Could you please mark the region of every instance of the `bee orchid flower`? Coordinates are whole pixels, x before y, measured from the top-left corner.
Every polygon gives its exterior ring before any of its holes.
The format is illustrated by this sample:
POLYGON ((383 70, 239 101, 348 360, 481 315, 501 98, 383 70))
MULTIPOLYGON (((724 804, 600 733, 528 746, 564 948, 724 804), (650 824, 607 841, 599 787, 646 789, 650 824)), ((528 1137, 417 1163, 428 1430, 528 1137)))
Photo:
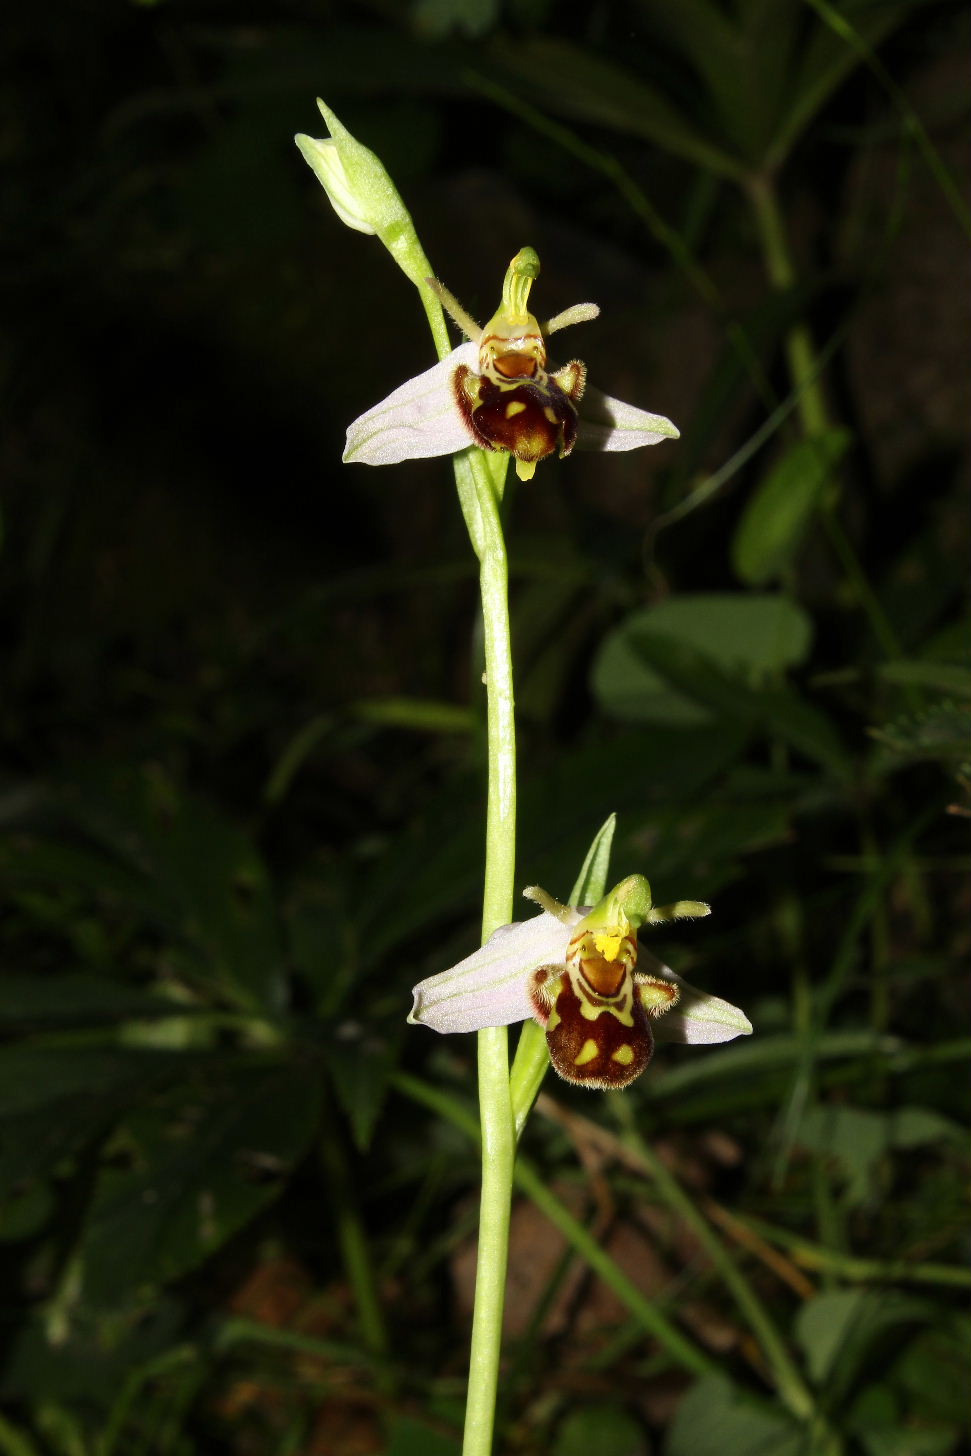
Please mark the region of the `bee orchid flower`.
POLYGON ((690 986, 654 957, 638 949, 638 926, 710 914, 709 906, 692 900, 654 907, 647 879, 636 874, 621 882, 593 908, 562 906, 538 887, 528 887, 523 893, 542 908, 539 916, 499 928, 480 949, 456 965, 419 983, 414 989, 414 1005, 408 1020, 444 1033, 467 1032, 534 1018, 545 1030, 551 1060, 560 1077, 582 1086, 615 1089, 627 1086, 645 1069, 652 1056, 655 1038, 697 1044, 721 1043, 752 1032, 752 1025, 738 1007, 690 986))
POLYGON ((541 325, 528 308, 529 293, 541 267, 536 252, 527 246, 518 253, 507 269, 500 308, 481 329, 447 289, 434 278, 424 280, 469 340, 436 365, 413 378, 354 421, 348 430, 344 461, 378 465, 455 453, 471 446, 512 454, 520 480, 531 479, 538 461, 556 452, 563 459, 575 447, 600 451, 630 450, 680 435, 671 421, 586 388, 586 366, 577 358, 554 370, 548 363, 546 338, 564 327, 598 317, 599 307, 591 303, 577 304, 541 325))

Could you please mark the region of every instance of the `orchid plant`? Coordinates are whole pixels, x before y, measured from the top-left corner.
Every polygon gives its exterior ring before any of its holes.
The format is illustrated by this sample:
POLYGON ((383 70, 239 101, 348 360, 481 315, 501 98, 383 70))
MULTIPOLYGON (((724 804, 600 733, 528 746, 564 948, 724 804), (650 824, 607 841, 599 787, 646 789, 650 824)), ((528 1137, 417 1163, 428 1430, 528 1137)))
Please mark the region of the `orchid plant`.
POLYGON ((595 886, 591 904, 561 904, 536 886, 523 891, 541 912, 525 922, 513 923, 516 786, 514 703, 506 549, 499 508, 510 458, 521 481, 532 479, 538 461, 577 449, 628 450, 679 437, 672 422, 587 387, 585 365, 576 358, 554 368, 548 359, 547 339, 565 327, 598 317, 596 304, 579 303, 541 324, 527 305, 541 266, 533 248, 522 248, 507 267, 499 309, 481 329, 433 274, 406 208, 380 160, 350 134, 324 102, 317 102, 330 134, 322 140, 298 134, 296 142, 344 224, 380 239, 418 289, 440 360, 360 416, 348 429, 345 462, 378 465, 451 454, 461 508, 480 564, 489 766, 481 949, 415 987, 411 1021, 444 1033, 477 1032, 482 1165, 479 1240, 463 1456, 486 1456, 492 1450, 515 1146, 548 1065, 569 1081, 590 1088, 621 1089, 647 1068, 657 1036, 697 1044, 725 1041, 753 1030, 743 1013, 723 1000, 697 991, 638 946, 638 928, 674 919, 708 916, 709 906, 693 899, 655 907, 647 879, 634 874, 603 894, 614 819, 596 835, 571 899, 578 901, 595 886), (511 1072, 506 1027, 526 1021, 511 1072), (455 349, 448 340, 446 313, 467 338, 455 349))

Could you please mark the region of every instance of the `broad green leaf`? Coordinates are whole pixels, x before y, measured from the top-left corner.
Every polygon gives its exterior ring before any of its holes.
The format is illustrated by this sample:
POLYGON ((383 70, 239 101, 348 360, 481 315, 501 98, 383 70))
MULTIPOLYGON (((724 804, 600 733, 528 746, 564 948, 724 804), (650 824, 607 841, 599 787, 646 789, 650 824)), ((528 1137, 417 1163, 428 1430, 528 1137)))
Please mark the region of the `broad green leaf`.
POLYGON ((56 1104, 95 1102, 104 1097, 129 1096, 132 1088, 140 1084, 149 1090, 174 1075, 184 1074, 193 1063, 183 1056, 160 1052, 122 1049, 109 1044, 74 1046, 41 1046, 25 1043, 0 1047, 0 1121, 6 1122, 19 1116, 47 1109, 56 1104))
POLYGON ((98 1026, 133 1019, 145 1020, 193 1014, 193 1007, 116 982, 85 975, 4 975, 0 976, 0 1028, 6 1031, 21 1031, 42 1027, 98 1026))
POLYGON ((458 1436, 451 1436, 413 1417, 398 1414, 388 1417, 387 1443, 382 1456, 460 1456, 461 1442, 458 1436))
POLYGON ((732 542, 732 564, 740 579, 750 585, 760 586, 786 573, 797 555, 836 465, 850 445, 852 437, 848 431, 835 429, 793 445, 759 484, 746 505, 732 542))
POLYGON ((969 733, 971 729, 971 715, 968 704, 944 700, 932 704, 918 714, 905 716, 871 729, 870 734, 878 743, 872 762, 876 772, 888 772, 914 762, 931 761, 967 774, 971 756, 969 733))
MULTIPOLYGON (((804 130, 846 77, 861 61, 860 52, 848 36, 839 34, 822 20, 818 20, 808 39, 798 50, 799 63, 790 83, 789 104, 780 122, 774 142, 766 159, 766 164, 774 169, 783 162, 804 130)), ((871 50, 925 0, 881 0, 880 4, 868 0, 840 0, 843 21, 851 24, 865 49, 871 50)))
MULTIPOLYGON (((185 1306, 165 1296, 154 1299, 151 1306, 115 1312, 107 1318, 80 1303, 74 1306, 62 1338, 51 1341, 47 1310, 41 1308, 22 1325, 8 1349, 0 1386, 0 1399, 26 1401, 42 1409, 51 1401, 63 1401, 74 1409, 103 1410, 112 1406, 136 1370, 173 1350, 185 1325, 185 1306)), ((44 1456, 81 1456, 82 1447, 75 1443, 68 1446, 44 1446, 44 1456)), ((114 1450, 111 1456, 129 1456, 129 1449, 114 1450)))
POLYGON ((799 44, 801 0, 774 0, 768 5, 735 5, 733 14, 711 0, 679 0, 675 5, 662 0, 640 0, 641 7, 650 13, 652 24, 699 76, 708 93, 708 111, 714 114, 714 127, 720 139, 732 142, 732 155, 749 166, 759 166, 775 133, 786 102, 792 53, 799 44))
POLYGON ((631 72, 567 40, 557 37, 538 36, 491 43, 488 51, 504 70, 527 84, 530 103, 576 117, 592 125, 609 127, 625 134, 639 136, 720 175, 735 176, 741 170, 730 154, 696 129, 692 122, 655 88, 631 72))
POLYGON ((854 1107, 843 1102, 807 1108, 800 1122, 795 1141, 817 1154, 835 1160, 846 1183, 844 1194, 848 1206, 857 1207, 875 1198, 879 1191, 878 1175, 880 1163, 893 1149, 935 1145, 946 1142, 963 1144, 966 1136, 959 1124, 932 1109, 907 1106, 888 1111, 854 1107))
POLYGON ((454 32, 463 34, 470 39, 478 39, 489 31, 495 24, 499 14, 499 0, 413 0, 411 11, 411 22, 421 36, 434 40, 441 40, 454 32))
MULTIPOLYGON (((346 1037, 342 1036, 340 1026, 330 1041, 328 1049, 328 1064, 338 1101, 350 1125, 355 1144, 362 1151, 366 1151, 370 1144, 376 1123, 386 1100, 390 1075, 396 1069, 399 1034, 391 1035, 370 1030, 367 1026, 351 1023, 346 1037)), ((395 1033, 404 1033, 405 1021, 403 1013, 395 1029, 395 1033)))
POLYGON ((971 697, 971 671, 965 666, 956 663, 924 659, 896 659, 879 664, 876 669, 877 675, 884 680, 893 683, 927 688, 963 698, 971 697))
POLYGON ((899 1419, 882 1427, 874 1424, 860 1425, 856 1420, 852 1423, 861 1443, 865 1456, 953 1456, 962 1434, 960 1427, 920 1427, 911 1422, 899 1419))
POLYGON ((899 1344, 901 1327, 933 1322, 935 1307, 930 1301, 890 1290, 845 1289, 822 1292, 801 1306, 796 1316, 795 1335, 805 1355, 809 1375, 814 1384, 826 1390, 828 1402, 835 1405, 846 1398, 865 1362, 872 1358, 877 1347, 882 1350, 891 1335, 894 1349, 899 1344))
POLYGON ((55 1170, 63 1161, 103 1137, 137 1099, 151 1096, 167 1083, 185 1076, 199 1059, 169 1052, 125 1050, 110 1046, 44 1048, 15 1044, 0 1050, 0 1198, 55 1170))
POLYGON ((107 772, 97 769, 49 794, 42 833, 35 813, 20 835, 2 845, 3 867, 17 885, 67 883, 136 916, 148 928, 172 939, 172 960, 184 974, 215 998, 250 1009, 276 1009, 282 994, 283 950, 274 899, 267 872, 250 838, 211 806, 181 794, 171 783, 150 771, 107 772))
MULTIPOLYGON (((848 778, 852 768, 835 729, 825 714, 790 689, 761 690, 748 687, 742 678, 727 674, 709 653, 659 633, 643 632, 624 644, 632 660, 639 661, 667 682, 680 695, 706 712, 710 719, 729 725, 737 725, 782 741, 821 765, 838 778, 848 778)), ((617 691, 616 659, 610 663, 613 676, 608 679, 608 687, 617 691)), ((654 700, 648 698, 648 706, 654 711, 654 700)))
POLYGON ((859 1207, 874 1195, 878 1165, 889 1146, 889 1124, 886 1115, 866 1109, 836 1104, 808 1108, 801 1119, 796 1136, 797 1143, 818 1155, 835 1160, 846 1183, 844 1196, 849 1207, 859 1207))
POLYGON ((932 1327, 924 1328, 904 1347, 889 1373, 894 1388, 899 1390, 904 1408, 928 1421, 966 1425, 968 1415, 967 1384, 968 1352, 971 1348, 971 1315, 964 1309, 942 1310, 932 1327))
POLYGON ((782 1413, 752 1399, 732 1385, 728 1379, 715 1375, 702 1377, 682 1400, 668 1429, 664 1447, 664 1456, 806 1456, 805 1431, 782 1413))
POLYGON ((86 1298, 98 1306, 109 1306, 179 1277, 209 1256, 281 1190, 295 1163, 304 1155, 317 1126, 320 1086, 318 1068, 294 1060, 288 1065, 235 1064, 181 1088, 133 1114, 118 1137, 116 1162, 101 1172, 78 1249, 86 1298))
POLYGON ((676 597, 632 613, 607 636, 594 663, 591 685, 605 709, 622 718, 680 725, 710 723, 714 715, 694 693, 685 693, 651 666, 644 646, 650 639, 661 638, 698 649, 722 670, 754 686, 804 660, 810 648, 812 633, 811 621, 796 603, 781 595, 711 593, 676 597))
POLYGON ((551 1450, 552 1456, 624 1456, 647 1456, 649 1449, 644 1427, 620 1406, 604 1404, 581 1406, 572 1410, 559 1425, 551 1450))
POLYGON ((33 1183, 20 1193, 0 1202, 0 1242, 13 1242, 33 1236, 42 1229, 57 1207, 57 1199, 50 1183, 33 1183))

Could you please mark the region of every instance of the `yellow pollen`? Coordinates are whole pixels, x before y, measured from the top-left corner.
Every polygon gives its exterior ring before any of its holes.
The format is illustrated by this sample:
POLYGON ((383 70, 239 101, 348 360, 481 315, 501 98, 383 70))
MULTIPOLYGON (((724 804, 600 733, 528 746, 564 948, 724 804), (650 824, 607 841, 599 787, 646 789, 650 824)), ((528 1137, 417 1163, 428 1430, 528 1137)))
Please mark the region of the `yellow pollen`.
POLYGON ((575 1066, 582 1066, 596 1058, 599 1054, 599 1048, 596 1042, 592 1038, 588 1038, 574 1060, 575 1066))
POLYGON ((594 941, 597 951, 609 962, 616 961, 623 936, 601 932, 594 935, 594 941))
POLYGON ((628 1044, 624 1044, 617 1048, 611 1055, 611 1059, 623 1066, 627 1066, 631 1065, 634 1059, 634 1049, 628 1044))
POLYGON ((520 401, 512 401, 506 406, 505 413, 506 420, 513 418, 527 409, 526 403, 520 401))

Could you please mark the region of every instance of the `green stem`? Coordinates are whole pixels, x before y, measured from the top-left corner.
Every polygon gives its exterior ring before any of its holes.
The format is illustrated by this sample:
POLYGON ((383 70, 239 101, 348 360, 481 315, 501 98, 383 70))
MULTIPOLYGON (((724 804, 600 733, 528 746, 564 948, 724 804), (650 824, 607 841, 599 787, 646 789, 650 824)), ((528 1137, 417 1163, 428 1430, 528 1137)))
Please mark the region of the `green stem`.
POLYGON ((929 1284, 962 1289, 971 1288, 971 1271, 964 1267, 930 1262, 914 1261, 906 1258, 886 1260, 859 1257, 809 1241, 801 1235, 747 1213, 735 1213, 738 1222, 767 1240, 789 1251, 794 1261, 801 1268, 835 1272, 841 1279, 851 1281, 929 1284))
POLYGON ((3 1416, 0 1414, 0 1453, 4 1456, 39 1456, 38 1449, 31 1440, 3 1416))
POLYGON ((692 1232, 711 1259, 723 1282, 733 1296, 740 1311, 758 1342, 772 1374, 779 1398, 798 1419, 805 1420, 814 1412, 814 1401, 769 1314, 753 1287, 695 1203, 646 1140, 636 1135, 632 1113, 626 1101, 619 1098, 615 1109, 626 1131, 626 1141, 647 1168, 662 1198, 692 1232))
MULTIPOLYGON (((515 859, 516 772, 513 673, 508 604, 508 564, 499 511, 498 494, 482 453, 476 450, 467 456, 476 509, 469 531, 479 558, 487 700, 488 778, 485 875, 483 899, 482 941, 512 919, 515 859)), ((487 1456, 491 1452, 500 1359, 515 1148, 506 1027, 478 1031, 478 1070, 482 1160, 479 1234, 463 1456, 487 1456)), ((456 477, 464 507, 469 495, 457 460, 456 477)))
MULTIPOLYGON (((833 549, 878 642, 888 657, 895 658, 904 655, 892 626, 870 585, 860 562, 837 514, 837 499, 833 490, 825 490, 822 497, 821 518, 833 549)), ((769 174, 757 173, 747 179, 747 194, 751 204, 770 281, 780 293, 792 289, 797 283, 796 268, 790 252, 783 218, 773 180, 769 174)), ((798 409, 805 436, 811 440, 832 428, 821 380, 820 362, 817 358, 810 330, 804 321, 796 321, 786 332, 785 347, 790 376, 798 395, 798 409)))
MULTIPOLYGON (((512 656, 508 600, 508 561, 500 513, 507 458, 471 448, 452 458, 457 490, 470 539, 479 562, 487 703, 488 785, 482 928, 483 944, 497 928, 512 921, 515 866, 516 800, 516 753, 512 656)), ((479 1232, 463 1456, 489 1456, 492 1446, 499 1368, 516 1139, 510 1093, 507 1029, 502 1027, 479 1030, 477 1048, 482 1161, 479 1232)), ((449 344, 441 304, 429 288, 419 289, 440 360, 448 354, 449 344)))
MULTIPOLYGON (((759 234, 769 279, 775 288, 782 293, 796 284, 796 272, 788 247, 783 220, 771 177, 756 173, 748 180, 748 192, 759 234)), ((815 362, 813 343, 807 325, 801 321, 793 324, 787 332, 785 344, 791 379, 800 392, 798 407, 807 438, 819 434, 828 428, 828 413, 815 362)))
MULTIPOLYGON (((336 1120, 327 1118, 325 1122, 319 1144, 319 1155, 335 1217, 338 1243, 345 1272, 352 1289, 363 1341, 367 1350, 381 1357, 386 1354, 388 1345, 381 1305, 375 1284, 372 1257, 354 1193, 352 1180, 336 1120)), ((383 1387, 387 1389, 387 1381, 382 1379, 383 1387)))
MULTIPOLYGON (((672 1323, 658 1306, 636 1288, 630 1278, 585 1226, 574 1216, 551 1190, 539 1171, 521 1157, 514 1167, 514 1182, 558 1230, 586 1263, 616 1295, 646 1333, 655 1338, 676 1364, 696 1375, 719 1373, 719 1364, 672 1323)), ((479 1129, 471 1113, 452 1097, 408 1074, 399 1072, 393 1075, 392 1082, 402 1093, 434 1111, 460 1129, 472 1140, 478 1140, 479 1129)))

